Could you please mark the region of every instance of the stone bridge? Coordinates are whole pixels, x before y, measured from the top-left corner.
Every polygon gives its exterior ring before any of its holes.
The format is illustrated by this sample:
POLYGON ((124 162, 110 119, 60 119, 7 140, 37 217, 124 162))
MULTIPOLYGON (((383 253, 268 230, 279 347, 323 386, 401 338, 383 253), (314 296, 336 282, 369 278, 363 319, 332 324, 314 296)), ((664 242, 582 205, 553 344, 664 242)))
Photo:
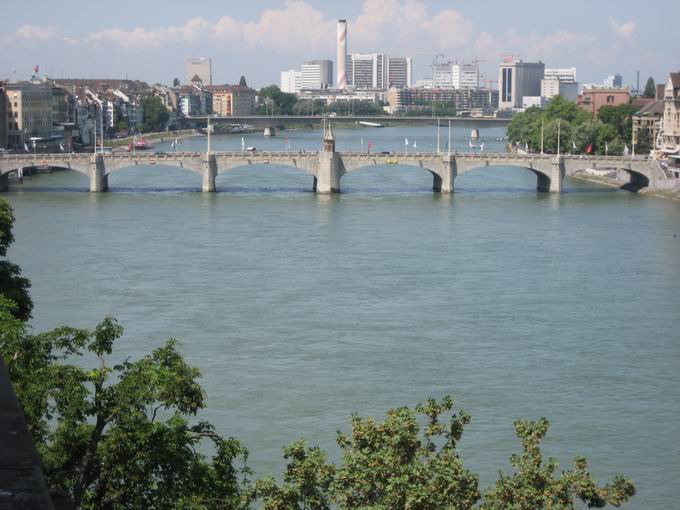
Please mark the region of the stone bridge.
MULTIPOLYGON (((242 166, 271 164, 293 167, 313 177, 313 189, 320 193, 340 192, 342 176, 370 166, 385 165, 406 165, 420 168, 430 173, 433 179, 433 191, 448 193, 453 192, 456 177, 478 168, 493 167, 520 167, 536 175, 538 192, 562 192, 564 177, 588 168, 615 168, 629 176, 628 182, 638 187, 665 188, 670 177, 655 161, 643 158, 619 157, 590 157, 586 159, 569 156, 518 155, 506 153, 443 154, 431 153, 402 153, 376 154, 335 152, 333 143, 330 150, 297 153, 283 152, 257 152, 166 153, 160 154, 144 153, 82 154, 13 154, 0 156, 0 190, 8 189, 8 175, 22 168, 55 168, 70 169, 86 175, 90 181, 90 192, 100 192, 108 190, 108 176, 117 170, 142 165, 176 166, 201 176, 203 192, 215 192, 215 180, 218 175, 242 166)), ((389 171, 384 176, 389 180, 389 171)))

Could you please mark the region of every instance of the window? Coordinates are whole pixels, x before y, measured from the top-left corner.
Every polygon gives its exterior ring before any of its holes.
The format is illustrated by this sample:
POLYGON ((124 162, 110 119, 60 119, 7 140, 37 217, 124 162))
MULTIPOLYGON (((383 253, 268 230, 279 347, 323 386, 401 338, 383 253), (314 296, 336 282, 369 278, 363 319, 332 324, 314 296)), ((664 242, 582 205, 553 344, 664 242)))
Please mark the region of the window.
POLYGON ((614 96, 609 95, 608 97, 607 95, 607 103, 609 104, 613 104, 615 100, 614 96))

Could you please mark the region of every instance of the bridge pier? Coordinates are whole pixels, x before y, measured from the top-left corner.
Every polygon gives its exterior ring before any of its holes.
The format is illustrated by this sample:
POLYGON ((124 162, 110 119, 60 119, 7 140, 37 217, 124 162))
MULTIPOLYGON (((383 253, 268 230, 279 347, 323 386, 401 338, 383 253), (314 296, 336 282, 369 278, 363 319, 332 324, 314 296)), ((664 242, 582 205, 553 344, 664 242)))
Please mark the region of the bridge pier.
POLYGON ((451 155, 443 156, 443 160, 439 172, 430 171, 433 175, 433 192, 438 193, 454 193, 454 181, 457 174, 457 165, 455 156, 451 155))
POLYGON ((8 173, 4 173, 0 175, 0 192, 8 191, 9 187, 9 175, 8 173))
POLYGON ((106 171, 104 159, 102 154, 96 154, 91 161, 90 176, 90 192, 104 192, 108 190, 108 178, 106 171))
POLYGON ((341 157, 337 152, 328 152, 324 151, 319 153, 319 168, 317 176, 314 183, 316 192, 324 194, 337 193, 341 191, 340 181, 342 176, 345 172, 341 157))
POLYGON ((216 159, 214 154, 210 153, 206 155, 206 159, 204 162, 204 166, 202 178, 202 192, 215 192, 216 188, 216 178, 218 171, 216 159))
POLYGON ((564 161, 561 157, 551 160, 550 165, 550 173, 544 173, 536 172, 537 178, 537 192, 545 192, 562 193, 563 189, 563 181, 565 174, 565 168, 564 161))

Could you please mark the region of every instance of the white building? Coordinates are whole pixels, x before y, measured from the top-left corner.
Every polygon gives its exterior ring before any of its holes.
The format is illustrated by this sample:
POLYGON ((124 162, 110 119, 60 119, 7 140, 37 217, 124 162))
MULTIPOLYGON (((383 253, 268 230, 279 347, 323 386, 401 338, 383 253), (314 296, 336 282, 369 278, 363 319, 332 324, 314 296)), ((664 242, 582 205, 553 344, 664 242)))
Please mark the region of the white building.
POLYGON ((186 77, 187 75, 186 83, 188 84, 192 82, 195 76, 198 76, 204 85, 212 85, 212 63, 210 58, 189 58, 186 62, 186 77))
POLYGON ((385 88, 393 87, 402 88, 410 88, 412 84, 412 58, 394 57, 387 57, 386 76, 385 88))
POLYGON ((623 88, 623 79, 621 75, 617 74, 618 75, 611 75, 607 77, 604 81, 603 86, 606 88, 623 88))
POLYGON ((546 80, 551 79, 555 79, 559 80, 563 82, 577 82, 576 73, 576 68, 574 67, 572 68, 546 68, 545 71, 544 77, 546 80))
POLYGON ((526 96, 541 96, 541 82, 544 78, 545 66, 542 62, 534 63, 524 62, 521 60, 515 60, 502 63, 499 66, 499 86, 500 92, 499 105, 499 109, 519 109, 523 107, 523 98, 526 96))
POLYGON ((433 71, 432 83, 433 88, 450 89, 452 88, 457 90, 469 88, 479 88, 479 66, 475 63, 470 64, 453 62, 432 65, 433 71))
POLYGON ((367 54, 355 53, 347 56, 346 67, 348 86, 357 89, 368 89, 387 90, 390 86, 399 87, 409 87, 412 82, 412 59, 408 58, 387 56, 382 53, 371 53, 367 54))
POLYGON ((287 93, 299 93, 302 87, 302 72, 295 70, 290 70, 286 71, 281 71, 281 83, 280 88, 282 92, 287 93))
POLYGON ((333 63, 329 60, 314 60, 310 61, 306 61, 302 66, 300 86, 301 89, 324 89, 332 87, 333 83, 333 63))
POLYGON ((547 79, 541 80, 541 95, 544 99, 549 100, 557 96, 560 96, 569 101, 576 101, 578 94, 578 83, 572 82, 562 81, 556 78, 547 79))

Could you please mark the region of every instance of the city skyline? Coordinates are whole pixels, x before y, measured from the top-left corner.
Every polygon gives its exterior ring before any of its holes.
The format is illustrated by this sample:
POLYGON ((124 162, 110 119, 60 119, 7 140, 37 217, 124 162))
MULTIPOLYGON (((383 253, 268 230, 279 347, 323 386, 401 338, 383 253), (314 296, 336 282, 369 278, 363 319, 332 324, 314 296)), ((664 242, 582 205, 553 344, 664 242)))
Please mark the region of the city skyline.
POLYGON ((190 57, 212 58, 214 83, 236 83, 243 74, 251 85, 257 87, 279 82, 279 71, 298 67, 304 60, 329 59, 335 62, 337 18, 348 19, 348 52, 385 52, 414 58, 414 80, 427 76, 435 53, 445 54, 444 60, 480 58, 481 74, 497 80, 497 67, 505 54, 528 60, 542 60, 549 67, 577 67, 581 83, 600 82, 611 74, 623 74, 625 84, 635 85, 638 68, 642 87, 649 75, 662 82, 667 73, 679 67, 671 45, 664 44, 672 30, 673 12, 680 15, 680 6, 658 0, 651 3, 650 15, 640 16, 628 0, 617 3, 616 13, 605 5, 591 5, 581 0, 572 1, 567 12, 554 1, 538 10, 527 1, 516 2, 514 10, 504 12, 501 2, 493 2, 482 12, 468 1, 414 0, 350 0, 341 6, 313 0, 259 1, 256 8, 208 2, 196 16, 186 14, 186 9, 168 8, 180 2, 149 2, 149 19, 131 18, 132 2, 122 0, 110 16, 86 17, 86 3, 74 1, 72 11, 63 12, 51 3, 34 12, 17 14, 0 20, 1 40, 13 49, 0 57, 0 78, 28 79, 35 65, 52 77, 125 78, 167 83, 177 77, 184 82, 184 63, 190 57), (662 5, 666 14, 659 19, 651 14, 662 5), (83 17, 82 23, 74 23, 74 12, 83 17), (488 16, 488 12, 503 12, 503 16, 488 16), (304 20, 305 30, 300 30, 300 20, 304 20))

